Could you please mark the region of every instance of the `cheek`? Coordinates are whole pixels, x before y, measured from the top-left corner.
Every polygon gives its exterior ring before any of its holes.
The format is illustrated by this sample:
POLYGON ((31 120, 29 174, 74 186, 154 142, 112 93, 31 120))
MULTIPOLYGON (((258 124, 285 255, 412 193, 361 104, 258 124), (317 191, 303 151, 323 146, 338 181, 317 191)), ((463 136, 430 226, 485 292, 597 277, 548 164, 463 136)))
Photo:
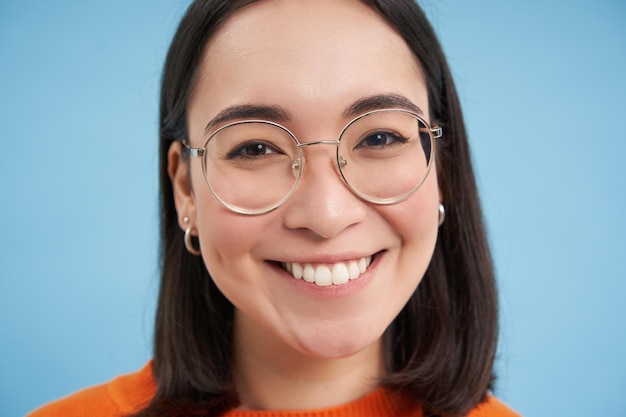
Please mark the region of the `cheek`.
MULTIPOLYGON (((262 231, 262 223, 253 217, 245 218, 229 211, 216 201, 207 201, 198 203, 197 221, 199 238, 203 254, 210 259, 216 258, 221 259, 225 257, 231 259, 237 258, 246 255, 262 231)), ((206 199, 214 200, 210 194, 206 199)))
POLYGON ((263 246, 267 236, 271 236, 270 228, 273 223, 272 213, 261 216, 249 216, 233 213, 220 204, 212 195, 208 189, 197 192, 197 210, 196 219, 201 250, 205 264, 214 279, 241 279, 254 263, 256 259, 255 252, 263 246))
POLYGON ((400 243, 397 251, 393 251, 397 269, 398 277, 397 288, 404 288, 403 292, 407 294, 412 293, 421 281, 432 258, 438 236, 438 215, 439 195, 435 175, 432 181, 428 181, 413 195, 402 203, 382 208, 381 214, 400 239, 400 243))
POLYGON ((386 219, 402 237, 406 245, 409 241, 433 241, 433 246, 436 238, 438 227, 439 190, 437 184, 437 177, 431 173, 429 177, 419 189, 409 198, 400 204, 383 207, 383 215, 386 219))
POLYGON ((233 256, 245 252, 245 248, 249 245, 250 237, 256 235, 259 223, 258 218, 239 215, 230 211, 215 199, 206 183, 200 163, 192 167, 192 184, 195 200, 196 216, 195 223, 205 263, 207 257, 211 259, 224 256, 233 256))
POLYGON ((258 255, 259 249, 266 245, 267 236, 271 236, 270 228, 273 216, 269 214, 262 216, 251 216, 239 215, 228 210, 215 200, 208 190, 198 201, 198 231, 203 261, 215 284, 226 298, 239 310, 256 317, 273 316, 275 300, 268 282, 262 278, 267 270, 262 258, 258 255))

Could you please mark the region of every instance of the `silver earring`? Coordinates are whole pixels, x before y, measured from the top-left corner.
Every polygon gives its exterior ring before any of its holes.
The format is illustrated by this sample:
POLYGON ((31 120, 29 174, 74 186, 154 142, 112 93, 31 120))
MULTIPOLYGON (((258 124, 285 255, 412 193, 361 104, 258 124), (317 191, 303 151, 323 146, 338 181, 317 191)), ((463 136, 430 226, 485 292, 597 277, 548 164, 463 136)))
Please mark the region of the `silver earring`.
MULTIPOLYGON (((201 255, 201 251, 198 249, 194 248, 192 240, 191 230, 191 226, 188 226, 185 231, 184 234, 184 245, 188 252, 196 256, 201 255)), ((189 222, 189 218, 185 216, 182 221, 187 225, 189 222)))
POLYGON ((439 206, 438 225, 441 226, 445 220, 446 213, 445 212, 445 208, 443 204, 441 203, 440 202, 439 206))

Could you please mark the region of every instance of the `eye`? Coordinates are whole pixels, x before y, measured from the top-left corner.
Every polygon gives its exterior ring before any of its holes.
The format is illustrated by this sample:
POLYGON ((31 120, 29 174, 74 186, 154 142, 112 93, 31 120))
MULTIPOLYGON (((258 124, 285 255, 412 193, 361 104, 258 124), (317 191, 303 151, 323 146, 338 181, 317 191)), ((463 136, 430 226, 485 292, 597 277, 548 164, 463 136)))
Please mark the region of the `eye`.
POLYGON ((244 159, 249 158, 255 158, 277 153, 281 153, 276 147, 269 143, 263 142, 248 142, 238 146, 227 154, 227 159, 233 159, 240 158, 244 159))
POLYGON ((357 145, 357 147, 384 147, 396 144, 406 143, 409 140, 397 134, 390 132, 375 132, 364 137, 357 145))

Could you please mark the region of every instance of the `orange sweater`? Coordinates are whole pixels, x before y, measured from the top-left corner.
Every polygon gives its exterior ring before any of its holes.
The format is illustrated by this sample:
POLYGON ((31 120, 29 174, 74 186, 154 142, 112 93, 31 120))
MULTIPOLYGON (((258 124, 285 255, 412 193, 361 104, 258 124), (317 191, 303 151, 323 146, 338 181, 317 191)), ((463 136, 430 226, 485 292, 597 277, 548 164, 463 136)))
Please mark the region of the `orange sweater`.
MULTIPOLYGON (((121 417, 137 412, 148 404, 156 390, 156 384, 152 374, 151 362, 139 371, 131 374, 118 377, 108 383, 83 390, 75 394, 42 407, 32 413, 27 417, 121 417)), ((387 392, 382 389, 378 389, 366 396, 351 403, 341 406, 311 411, 253 411, 233 410, 226 413, 223 417, 366 417, 401 416, 405 415, 387 392)), ((468 417, 518 417, 520 416, 493 397, 489 397, 488 401, 473 409, 468 417)), ((422 410, 418 410, 410 417, 423 417, 422 410)))

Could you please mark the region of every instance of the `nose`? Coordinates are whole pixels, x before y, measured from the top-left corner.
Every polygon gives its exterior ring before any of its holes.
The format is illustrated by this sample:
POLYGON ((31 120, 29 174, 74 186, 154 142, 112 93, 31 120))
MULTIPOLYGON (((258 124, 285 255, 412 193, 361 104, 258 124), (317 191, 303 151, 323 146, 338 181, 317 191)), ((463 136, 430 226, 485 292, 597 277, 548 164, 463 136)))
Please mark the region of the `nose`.
POLYGON ((316 146, 307 149, 301 178, 296 190, 284 207, 285 212, 284 221, 285 226, 290 229, 305 229, 324 239, 329 239, 338 235, 344 230, 364 220, 368 212, 368 205, 351 192, 343 181, 335 165, 333 154, 334 148, 330 146, 316 146))

